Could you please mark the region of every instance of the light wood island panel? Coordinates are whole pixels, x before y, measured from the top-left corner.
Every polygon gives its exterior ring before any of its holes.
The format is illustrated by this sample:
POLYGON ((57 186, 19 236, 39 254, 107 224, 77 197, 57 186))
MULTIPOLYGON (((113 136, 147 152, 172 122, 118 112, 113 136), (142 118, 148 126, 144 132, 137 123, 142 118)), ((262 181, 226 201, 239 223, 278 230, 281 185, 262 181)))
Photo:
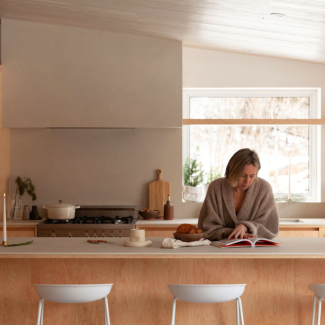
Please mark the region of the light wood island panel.
MULTIPOLYGON (((313 293, 307 289, 310 283, 325 283, 325 265, 324 238, 281 238, 282 247, 268 248, 237 248, 225 250, 210 246, 168 250, 161 248, 161 239, 152 238, 153 246, 145 248, 129 248, 123 246, 124 238, 109 239, 111 244, 90 245, 84 238, 34 238, 34 244, 26 246, 0 248, 0 324, 10 325, 25 324, 29 325, 36 324, 38 303, 38 297, 33 287, 33 283, 46 284, 82 284, 115 283, 108 298, 110 310, 111 324, 158 325, 170 324, 172 305, 172 297, 168 289, 167 283, 184 284, 220 284, 247 283, 246 289, 242 296, 245 324, 273 325, 278 324, 302 325, 310 323, 313 293)), ((176 318, 176 325, 196 325, 235 324, 236 307, 234 301, 221 304, 196 304, 179 301, 177 305, 176 318)), ((85 304, 57 304, 46 301, 45 305, 44 324, 48 325, 61 324, 95 325, 104 324, 104 316, 103 305, 101 301, 85 304)), ((9 238, 10 244, 29 240, 28 238, 9 238)))
MULTIPOLYGON (((270 260, 206 259, 132 259, 125 259, 12 259, 0 260, 0 280, 2 289, 0 295, 0 323, 5 325, 36 324, 38 301, 38 297, 33 288, 32 283, 54 284, 80 284, 115 283, 108 299, 112 324, 166 325, 170 323, 172 298, 166 283, 193 284, 212 284, 247 283, 246 289, 242 297, 245 324, 273 325, 278 324, 309 324, 312 310, 312 293, 308 289, 309 283, 325 283, 325 260, 282 260, 274 259, 270 260)), ((181 301, 177 304, 176 325, 198 325, 235 324, 235 301, 219 304, 194 304, 181 301)), ((85 304, 57 304, 45 301, 44 324, 49 325, 63 324, 68 325, 104 324, 104 315, 102 301, 85 304)))

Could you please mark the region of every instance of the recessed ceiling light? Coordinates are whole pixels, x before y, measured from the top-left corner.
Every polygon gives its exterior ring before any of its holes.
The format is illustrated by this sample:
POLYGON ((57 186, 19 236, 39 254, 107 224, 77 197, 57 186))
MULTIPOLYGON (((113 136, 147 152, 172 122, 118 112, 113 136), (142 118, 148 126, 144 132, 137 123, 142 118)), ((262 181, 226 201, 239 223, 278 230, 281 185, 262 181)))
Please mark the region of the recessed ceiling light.
POLYGON ((287 16, 286 15, 281 13, 270 13, 271 16, 279 18, 283 18, 287 16))

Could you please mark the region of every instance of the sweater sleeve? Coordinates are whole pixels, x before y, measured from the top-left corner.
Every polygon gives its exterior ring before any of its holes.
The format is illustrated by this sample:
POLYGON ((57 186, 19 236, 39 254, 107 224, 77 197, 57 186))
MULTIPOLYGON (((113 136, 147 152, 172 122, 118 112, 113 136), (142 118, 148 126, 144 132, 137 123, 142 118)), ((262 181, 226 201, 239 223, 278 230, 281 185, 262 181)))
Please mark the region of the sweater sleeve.
POLYGON ((265 192, 261 200, 256 214, 254 220, 245 221, 241 221, 236 225, 241 224, 245 225, 248 229, 249 233, 253 234, 259 238, 263 238, 272 239, 277 236, 279 229, 279 217, 274 197, 271 186, 270 187, 269 183, 265 190, 265 192))
POLYGON ((224 227, 222 220, 220 217, 219 212, 216 195, 218 188, 215 184, 211 183, 208 190, 207 194, 199 214, 198 227, 204 233, 204 237, 210 240, 221 240, 228 237, 233 230, 232 228, 228 228, 224 227))

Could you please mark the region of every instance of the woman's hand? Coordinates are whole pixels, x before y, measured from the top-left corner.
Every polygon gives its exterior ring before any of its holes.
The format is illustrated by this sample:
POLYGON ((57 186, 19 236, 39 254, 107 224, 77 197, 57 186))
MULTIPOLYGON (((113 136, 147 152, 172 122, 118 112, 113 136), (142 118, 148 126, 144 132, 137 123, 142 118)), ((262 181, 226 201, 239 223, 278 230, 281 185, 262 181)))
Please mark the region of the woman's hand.
POLYGON ((246 226, 242 224, 239 224, 228 237, 228 239, 232 239, 232 238, 236 239, 238 238, 243 239, 246 234, 247 234, 248 230, 246 226))

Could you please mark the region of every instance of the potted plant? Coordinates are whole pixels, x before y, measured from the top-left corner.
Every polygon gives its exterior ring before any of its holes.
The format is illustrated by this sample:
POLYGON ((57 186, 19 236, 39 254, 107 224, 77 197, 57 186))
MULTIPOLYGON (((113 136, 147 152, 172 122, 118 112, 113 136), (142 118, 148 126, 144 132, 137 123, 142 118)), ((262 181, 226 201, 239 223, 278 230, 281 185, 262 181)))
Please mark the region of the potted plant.
POLYGON ((197 161, 197 155, 192 159, 187 158, 185 163, 184 170, 184 176, 183 197, 184 201, 191 201, 195 202, 199 201, 202 195, 202 187, 200 186, 203 182, 203 175, 204 175, 201 164, 197 161))
POLYGON ((16 184, 16 188, 15 193, 12 200, 11 209, 11 218, 16 219, 21 219, 22 217, 22 203, 21 198, 24 194, 25 192, 32 197, 32 199, 34 202, 37 198, 35 191, 35 187, 32 183, 30 179, 31 178, 25 178, 27 177, 22 178, 18 176, 15 181, 16 184))

